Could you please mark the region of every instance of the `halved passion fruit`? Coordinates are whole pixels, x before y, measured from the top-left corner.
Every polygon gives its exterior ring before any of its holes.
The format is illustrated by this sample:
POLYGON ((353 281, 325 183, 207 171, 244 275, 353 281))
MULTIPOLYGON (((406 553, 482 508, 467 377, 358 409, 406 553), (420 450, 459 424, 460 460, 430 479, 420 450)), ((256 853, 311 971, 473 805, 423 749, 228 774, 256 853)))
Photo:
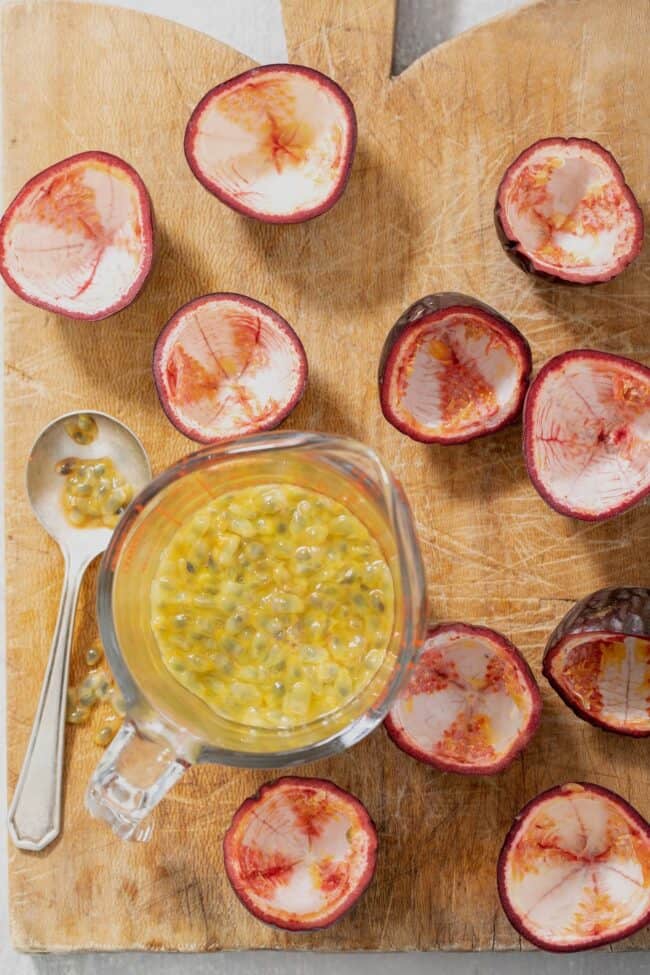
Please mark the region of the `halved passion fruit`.
POLYGON ((546 138, 535 143, 522 152, 507 170, 498 189, 495 211, 495 222, 500 239, 509 256, 527 271, 567 282, 586 284, 607 281, 619 274, 640 252, 644 232, 642 211, 614 157, 598 143, 582 138, 546 138))
POLYGON ((379 368, 379 387, 381 407, 385 417, 393 426, 413 439, 426 443, 450 444, 464 442, 496 431, 515 420, 521 409, 531 369, 531 354, 527 341, 516 328, 495 310, 471 297, 456 293, 442 293, 424 297, 407 309, 389 333, 384 345, 379 368))
POLYGON ((65 159, 49 167, 28 181, 7 209, 0 223, 0 272, 8 286, 26 302, 73 319, 99 320, 115 313, 131 303, 142 288, 151 268, 153 256, 153 227, 151 205, 145 185, 135 170, 122 159, 102 151, 88 151, 65 159))
POLYGON ((193 173, 204 187, 233 209, 251 217, 270 223, 290 223, 308 220, 330 209, 343 193, 349 176, 355 149, 357 128, 354 108, 347 94, 330 78, 311 68, 288 64, 275 64, 249 70, 211 89, 199 102, 188 123, 185 136, 185 154, 193 173))
POLYGON ((541 697, 532 672, 516 647, 502 635, 488 628, 460 623, 450 623, 431 628, 409 681, 390 710, 384 725, 395 744, 410 755, 443 771, 489 775, 500 771, 510 764, 531 739, 539 723, 541 711, 541 697))
POLYGON ((593 948, 625 938, 650 922, 650 826, 637 811, 618 795, 598 785, 569 783, 541 793, 522 809, 505 839, 498 861, 498 890, 503 907, 514 928, 530 942, 548 951, 565 952, 593 948))
POLYGON ((288 323, 269 307, 248 297, 230 293, 218 293, 197 298, 179 309, 162 330, 154 346, 153 367, 154 380, 161 404, 171 422, 181 433, 198 442, 211 443, 273 428, 287 416, 301 399, 307 383, 307 360, 301 341, 288 323))
POLYGON ((544 653, 543 672, 551 685, 564 701, 579 717, 606 730, 637 737, 650 736, 650 588, 610 588, 598 591, 578 602, 562 620, 549 639, 544 653))
POLYGON ((560 354, 547 362, 531 384, 525 403, 523 417, 524 454, 530 478, 543 499, 560 513, 583 520, 598 521, 611 517, 633 506, 650 492, 650 369, 636 361, 606 353, 584 349, 560 354))
POLYGON ((294 931, 318 929, 331 925, 353 906, 371 882, 375 869, 377 850, 377 833, 369 814, 358 799, 325 779, 284 777, 262 787, 258 793, 244 802, 235 815, 224 839, 224 856, 226 872, 236 894, 249 911, 264 922, 294 931))

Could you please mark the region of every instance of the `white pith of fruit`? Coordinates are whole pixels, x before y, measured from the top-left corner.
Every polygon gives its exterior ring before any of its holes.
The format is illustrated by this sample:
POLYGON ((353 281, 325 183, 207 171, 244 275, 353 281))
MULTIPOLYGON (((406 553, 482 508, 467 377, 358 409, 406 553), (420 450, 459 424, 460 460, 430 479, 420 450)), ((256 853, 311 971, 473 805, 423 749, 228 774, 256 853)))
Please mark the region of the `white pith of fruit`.
POLYGON ((142 273, 147 257, 144 235, 148 214, 144 214, 142 198, 133 180, 122 168, 100 159, 85 159, 71 163, 62 169, 43 173, 19 200, 5 227, 4 248, 6 269, 27 299, 44 302, 62 312, 86 316, 99 315, 120 301, 132 288, 142 273))
POLYGON ((385 397, 396 417, 416 432, 431 437, 473 436, 499 426, 512 412, 521 393, 521 379, 524 366, 518 347, 497 326, 491 327, 482 316, 475 315, 469 311, 451 311, 431 321, 422 321, 405 335, 390 366, 385 397))
POLYGON ((304 377, 304 361, 298 343, 267 309, 229 298, 205 302, 182 312, 167 332, 158 350, 157 372, 168 407, 184 428, 214 439, 244 434, 271 425, 293 399, 304 377))
POLYGON ((220 190, 235 203, 269 218, 284 218, 318 209, 334 194, 348 165, 352 136, 349 116, 341 100, 327 84, 314 76, 296 71, 276 70, 262 72, 225 86, 206 101, 196 113, 190 144, 190 151, 203 176, 215 189, 220 190))
POLYGON ((650 382, 641 373, 613 360, 585 356, 568 359, 550 370, 537 382, 530 419, 533 469, 541 485, 554 502, 580 516, 595 517, 614 511, 644 491, 650 482, 650 382))
POLYGON ((606 274, 623 261, 635 245, 639 230, 634 204, 623 190, 623 176, 605 153, 582 143, 550 143, 527 153, 508 175, 501 197, 507 235, 518 242, 520 251, 532 258, 537 269, 552 274, 568 273, 577 280, 606 274))
POLYGON ((608 940, 626 931, 644 918, 650 908, 650 885, 647 878, 650 865, 650 842, 621 805, 601 794, 574 785, 533 805, 518 825, 516 835, 507 852, 503 882, 510 908, 526 934, 557 947, 579 948, 599 939, 608 940))
POLYGON ((483 636, 445 631, 428 638, 410 681, 390 711, 391 724, 401 740, 415 750, 440 762, 452 765, 494 765, 509 755, 528 726, 533 708, 533 700, 521 671, 499 644, 483 636))
POLYGON ((228 864, 231 878, 255 912, 265 919, 279 923, 318 924, 336 916, 367 877, 372 836, 360 822, 355 804, 328 790, 318 792, 298 786, 273 787, 247 810, 242 819, 230 829, 235 831, 234 842, 227 841, 228 864), (312 820, 304 817, 302 803, 306 800, 308 808, 321 809, 312 820))
POLYGON ((551 659, 550 673, 573 702, 585 713, 612 727, 646 732, 650 730, 650 639, 608 632, 591 632, 567 637, 551 659))

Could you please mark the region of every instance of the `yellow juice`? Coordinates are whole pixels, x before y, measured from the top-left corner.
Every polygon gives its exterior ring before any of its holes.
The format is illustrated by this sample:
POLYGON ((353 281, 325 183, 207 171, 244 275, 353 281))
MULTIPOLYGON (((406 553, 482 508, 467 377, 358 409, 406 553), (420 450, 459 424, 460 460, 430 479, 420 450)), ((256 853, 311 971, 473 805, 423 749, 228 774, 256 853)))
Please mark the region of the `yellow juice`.
POLYGON ((313 490, 286 483, 270 483, 240 488, 221 495, 192 514, 176 531, 162 553, 151 586, 151 624, 163 662, 171 675, 221 716, 257 728, 289 728, 309 722, 345 705, 367 685, 383 662, 393 628, 394 596, 391 572, 379 546, 363 523, 341 503, 313 490))

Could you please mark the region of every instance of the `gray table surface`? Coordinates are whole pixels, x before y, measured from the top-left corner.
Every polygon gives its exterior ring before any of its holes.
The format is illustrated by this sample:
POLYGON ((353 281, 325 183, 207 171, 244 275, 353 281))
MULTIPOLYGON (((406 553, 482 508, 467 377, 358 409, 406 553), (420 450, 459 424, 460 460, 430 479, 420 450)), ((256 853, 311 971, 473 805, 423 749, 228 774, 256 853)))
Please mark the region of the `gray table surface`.
MULTIPOLYGON (((247 952, 197 955, 128 953, 99 954, 23 955, 16 953, 9 945, 6 869, 6 840, 0 843, 0 975, 117 975, 125 972, 140 975, 314 975, 334 972, 338 975, 387 975, 398 970, 405 975, 517 975, 524 970, 530 975, 554 975, 559 972, 580 975, 650 975, 650 952, 614 953, 610 951, 589 952, 568 957, 537 952, 523 956, 518 953, 416 953, 397 955, 361 953, 332 955, 309 952, 247 952)), ((214 36, 261 62, 286 60, 286 49, 279 0, 132 0, 121 5, 164 16, 214 36)), ((520 0, 398 0, 398 17, 393 69, 397 74, 427 50, 475 24, 520 5, 520 0)), ((0 722, 0 812, 3 816, 6 793, 5 726, 0 722)), ((5 700, 4 642, 0 647, 0 700, 5 700)), ((0 534, 0 562, 4 564, 3 541, 0 534)), ((2 623, 4 632, 4 600, 1 601, 2 623)))

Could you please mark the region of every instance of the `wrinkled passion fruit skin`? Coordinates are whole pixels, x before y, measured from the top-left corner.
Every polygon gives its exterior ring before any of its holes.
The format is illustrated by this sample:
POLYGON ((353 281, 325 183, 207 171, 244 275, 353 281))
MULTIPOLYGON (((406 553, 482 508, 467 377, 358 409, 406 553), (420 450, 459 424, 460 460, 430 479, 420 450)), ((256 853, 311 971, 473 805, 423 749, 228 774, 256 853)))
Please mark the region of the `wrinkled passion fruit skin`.
POLYGON ((642 247, 644 235, 644 220, 643 213, 633 192, 625 180, 621 168, 613 155, 599 143, 592 139, 571 137, 563 139, 553 137, 536 141, 523 150, 506 169, 497 189, 493 214, 497 236, 506 254, 515 265, 529 274, 546 281, 568 285, 585 286, 607 282, 618 276, 631 263, 635 260, 642 247), (519 241, 507 234, 502 220, 501 191, 512 170, 516 168, 522 159, 544 145, 553 143, 580 144, 591 147, 608 160, 613 172, 620 176, 620 184, 623 190, 634 203, 639 227, 639 242, 636 249, 621 267, 614 267, 610 275, 600 276, 595 280, 572 280, 544 271, 536 266, 533 260, 519 249, 519 241))
POLYGON ((442 292, 428 295, 419 299, 406 309, 388 333, 381 352, 378 370, 378 383, 381 403, 384 414, 382 392, 387 362, 394 347, 406 330, 426 316, 457 307, 470 307, 484 313, 497 321, 519 347, 526 362, 526 368, 520 379, 521 390, 516 408, 498 425, 479 434, 468 437, 448 438, 444 442, 449 444, 466 442, 471 439, 492 434, 516 422, 519 418, 529 383, 532 370, 532 353, 528 342, 523 334, 508 320, 491 306, 471 296, 456 292, 442 292))
POLYGON ((565 703, 577 716, 591 724, 609 732, 636 737, 650 737, 650 731, 614 728, 583 709, 579 708, 551 672, 551 659, 558 644, 574 634, 588 637, 589 633, 609 633, 617 635, 650 638, 650 588, 636 587, 613 587, 599 590, 578 601, 555 628, 546 645, 542 665, 542 672, 553 688, 565 703))

